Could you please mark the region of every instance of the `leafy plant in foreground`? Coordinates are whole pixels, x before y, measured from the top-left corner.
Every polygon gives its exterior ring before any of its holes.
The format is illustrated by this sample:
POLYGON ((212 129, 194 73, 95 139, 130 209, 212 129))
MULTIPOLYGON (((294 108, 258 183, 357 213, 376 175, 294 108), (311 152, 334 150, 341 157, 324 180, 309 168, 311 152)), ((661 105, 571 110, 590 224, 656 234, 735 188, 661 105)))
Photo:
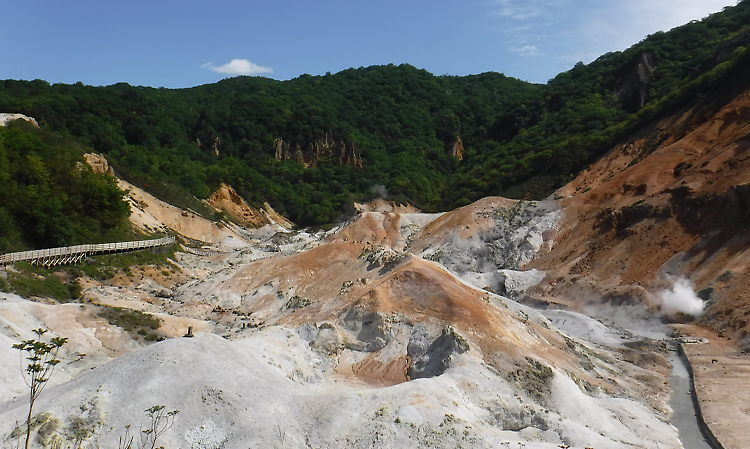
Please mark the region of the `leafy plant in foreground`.
POLYGON ((130 436, 130 425, 126 426, 125 435, 119 438, 118 449, 154 449, 158 438, 171 428, 174 423, 175 417, 179 412, 179 410, 166 411, 165 405, 155 405, 145 410, 150 419, 150 423, 149 427, 140 431, 140 443, 134 447, 134 436, 130 436))
POLYGON ((24 374, 24 379, 29 387, 29 409, 26 424, 26 435, 25 448, 28 449, 31 430, 31 423, 33 408, 35 402, 43 390, 56 366, 61 361, 56 357, 60 349, 67 341, 68 338, 54 337, 47 343, 42 340, 42 336, 48 331, 39 327, 33 331, 37 335, 37 339, 26 340, 21 343, 11 346, 15 349, 27 354, 28 365, 23 371, 28 374, 28 378, 24 374))

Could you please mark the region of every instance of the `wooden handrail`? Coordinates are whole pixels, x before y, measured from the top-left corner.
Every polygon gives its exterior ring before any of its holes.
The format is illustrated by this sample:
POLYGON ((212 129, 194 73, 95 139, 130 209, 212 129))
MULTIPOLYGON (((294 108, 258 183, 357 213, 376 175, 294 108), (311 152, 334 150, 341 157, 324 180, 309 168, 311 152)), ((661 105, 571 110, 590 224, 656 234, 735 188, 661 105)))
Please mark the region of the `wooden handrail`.
POLYGON ((0 255, 0 264, 2 265, 27 260, 37 261, 47 259, 61 259, 66 255, 65 259, 74 260, 79 256, 89 255, 107 252, 114 252, 148 248, 162 246, 167 246, 175 243, 175 236, 171 236, 158 239, 100 244, 88 244, 27 251, 9 253, 0 255))

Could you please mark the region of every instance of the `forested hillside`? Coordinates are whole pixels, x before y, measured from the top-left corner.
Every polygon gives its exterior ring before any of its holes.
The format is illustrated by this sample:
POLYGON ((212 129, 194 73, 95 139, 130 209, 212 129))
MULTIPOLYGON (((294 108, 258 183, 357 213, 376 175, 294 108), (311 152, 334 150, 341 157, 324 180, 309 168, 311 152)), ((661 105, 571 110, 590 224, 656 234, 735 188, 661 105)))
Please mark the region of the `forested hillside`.
POLYGON ((107 175, 94 173, 83 157, 84 149, 77 141, 49 132, 42 131, 22 120, 17 120, 6 127, 0 127, 0 251, 10 251, 30 248, 63 246, 76 244, 115 241, 129 233, 129 205, 123 201, 123 192, 117 186, 114 178, 107 175))
POLYGON ((724 84, 747 64, 750 39, 750 0, 745 0, 733 8, 664 33, 656 33, 626 51, 606 54, 587 66, 581 63, 543 85, 531 84, 493 72, 464 77, 436 76, 408 65, 359 68, 322 76, 305 75, 289 81, 244 77, 228 79, 215 84, 177 90, 135 87, 124 84, 101 87, 55 84, 40 81, 0 81, 0 111, 33 115, 44 128, 75 137, 107 156, 119 175, 168 200, 179 203, 183 191, 204 199, 224 181, 257 206, 263 199, 301 225, 328 223, 340 217, 349 203, 385 193, 393 200, 410 202, 426 210, 440 210, 462 205, 486 195, 543 197, 560 186, 615 143, 637 132, 648 136, 648 125, 660 116, 692 105, 704 94, 724 84), (339 165, 339 159, 321 153, 310 168, 287 155, 276 160, 279 143, 305 151, 326 137, 357 149, 362 164, 339 165))

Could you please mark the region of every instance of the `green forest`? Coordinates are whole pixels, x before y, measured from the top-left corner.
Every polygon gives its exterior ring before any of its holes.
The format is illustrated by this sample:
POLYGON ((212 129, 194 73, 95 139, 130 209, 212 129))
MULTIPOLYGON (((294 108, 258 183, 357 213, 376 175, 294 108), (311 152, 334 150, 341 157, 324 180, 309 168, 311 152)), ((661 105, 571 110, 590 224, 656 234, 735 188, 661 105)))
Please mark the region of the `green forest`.
POLYGON ((85 169, 76 172, 72 138, 81 143, 79 150, 102 152, 121 177, 170 202, 186 207, 193 198, 204 199, 222 183, 229 183, 255 207, 266 201, 301 226, 328 224, 346 216, 353 201, 365 201, 385 193, 388 199, 415 205, 427 211, 447 210, 489 195, 543 199, 615 144, 644 131, 660 117, 696 104, 713 92, 746 82, 750 58, 750 0, 746 0, 708 18, 650 36, 625 51, 606 54, 589 64, 581 63, 543 84, 532 84, 497 73, 462 76, 437 76, 408 65, 361 67, 322 76, 303 75, 288 82, 259 77, 238 77, 187 89, 136 87, 124 83, 101 87, 10 80, 0 81, 0 111, 26 114, 37 119, 45 133, 12 128, 0 131, 0 178, 1 183, 0 222, 13 224, 1 237, 9 242, 19 235, 30 246, 68 243, 120 232, 122 217, 110 179, 92 177, 85 169), (276 139, 304 149, 328 134, 358 147, 363 167, 342 165, 334 158, 320 158, 314 169, 292 160, 276 160, 276 139), (461 160, 446 150, 459 138, 465 149, 461 160), (647 79, 637 77, 639 64, 649 66, 647 79), (94 183, 94 201, 86 197, 86 183, 94 183), (59 145, 68 149, 51 156, 45 154, 59 145), (50 164, 67 164, 62 171, 49 170, 50 164), (76 175, 76 182, 52 178, 76 175), (35 206, 24 213, 18 202, 35 206))
POLYGON ((0 127, 0 226, 0 250, 6 251, 21 250, 31 247, 52 247, 88 243, 115 241, 130 234, 129 223, 130 207, 123 199, 124 192, 118 188, 114 177, 94 173, 83 157, 84 147, 74 139, 38 129, 24 120, 16 120, 6 127, 0 127))

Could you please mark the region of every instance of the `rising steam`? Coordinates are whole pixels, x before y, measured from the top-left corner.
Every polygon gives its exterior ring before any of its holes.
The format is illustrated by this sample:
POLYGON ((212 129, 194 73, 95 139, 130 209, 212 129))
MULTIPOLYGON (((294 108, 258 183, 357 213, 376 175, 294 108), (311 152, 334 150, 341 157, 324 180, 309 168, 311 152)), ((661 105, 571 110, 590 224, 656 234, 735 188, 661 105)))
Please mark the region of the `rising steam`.
POLYGON ((379 198, 384 199, 388 197, 388 191, 386 187, 382 185, 376 185, 371 187, 370 192, 371 193, 377 195, 379 198))
POLYGON ((673 315, 677 313, 682 313, 696 317, 700 316, 704 310, 704 301, 699 298, 694 291, 692 283, 688 279, 680 278, 675 280, 674 284, 671 290, 670 289, 664 290, 658 294, 661 305, 661 310, 664 315, 673 315))

